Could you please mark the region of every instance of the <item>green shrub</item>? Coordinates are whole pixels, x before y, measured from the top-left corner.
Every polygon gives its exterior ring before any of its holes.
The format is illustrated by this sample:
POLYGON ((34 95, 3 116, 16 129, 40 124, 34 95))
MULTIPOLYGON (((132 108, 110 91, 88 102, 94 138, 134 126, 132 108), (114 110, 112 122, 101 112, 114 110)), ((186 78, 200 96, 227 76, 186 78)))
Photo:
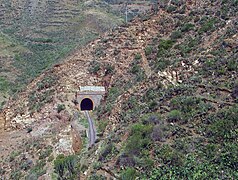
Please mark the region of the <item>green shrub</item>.
MULTIPOLYGON (((219 150, 221 150, 221 151, 220 160, 219 158, 220 163, 226 167, 227 167, 235 171, 238 171, 238 143, 233 143, 227 142, 229 143, 224 143, 223 148, 219 150)), ((237 134, 236 137, 238 136, 237 134)))
POLYGON ((15 158, 16 160, 16 157, 20 155, 20 152, 18 151, 12 151, 9 156, 9 161, 12 162, 15 158))
POLYGON ((20 165, 20 169, 26 171, 30 169, 33 162, 34 161, 29 160, 25 160, 23 161, 22 161, 20 165))
POLYGON ((53 43, 53 40, 49 38, 35 38, 31 40, 35 42, 46 43, 53 43))
POLYGON ((174 150, 179 152, 183 154, 187 154, 191 152, 194 152, 195 149, 200 149, 200 147, 196 147, 202 144, 204 139, 206 138, 197 138, 197 139, 192 137, 188 137, 186 136, 182 138, 176 138, 171 146, 171 147, 175 149, 174 150))
POLYGON ((175 98, 171 100, 171 103, 172 107, 176 109, 176 108, 181 110, 182 112, 187 113, 191 112, 195 107, 197 107, 201 101, 201 99, 191 96, 182 96, 175 98))
POLYGON ((135 161, 136 165, 144 169, 145 170, 150 170, 154 165, 154 161, 148 157, 145 157, 141 158, 135 158, 135 161))
POLYGON ((136 74, 135 80, 136 82, 140 82, 144 80, 146 77, 145 72, 141 67, 140 71, 136 74))
POLYGON ((37 178, 45 174, 46 172, 45 166, 46 164, 45 160, 41 160, 39 161, 38 161, 36 165, 32 168, 31 169, 29 173, 29 174, 26 179, 30 179, 29 180, 33 177, 36 177, 34 178, 39 179, 37 178))
POLYGON ((166 8, 167 12, 171 13, 177 9, 176 6, 173 6, 171 5, 166 8))
POLYGON ((57 107, 57 112, 59 113, 64 110, 66 109, 64 108, 66 108, 64 104, 58 104, 57 107))
POLYGON ((104 133, 102 132, 104 132, 106 127, 108 123, 108 121, 106 120, 100 120, 98 126, 99 133, 100 132, 104 133))
POLYGON ((184 24, 181 28, 182 33, 183 32, 187 32, 191 30, 193 30, 195 25, 190 23, 188 23, 184 24))
POLYGON ((127 168, 127 169, 121 172, 121 179, 124 180, 135 180, 137 176, 136 170, 133 168, 127 168))
POLYGON ((101 46, 95 49, 95 55, 98 57, 105 57, 105 55, 106 55, 104 50, 105 50, 103 46, 101 46))
POLYGON ((56 84, 58 79, 58 77, 52 74, 49 75, 45 77, 39 82, 37 84, 37 90, 39 91, 44 89, 49 88, 56 84))
POLYGON ((187 38, 185 42, 182 44, 177 45, 176 48, 180 50, 181 55, 184 56, 191 52, 191 51, 195 49, 195 47, 199 44, 199 40, 195 38, 194 39, 190 37, 188 38, 187 38))
POLYGON ((142 58, 141 54, 136 54, 135 57, 136 62, 137 61, 141 59, 142 58))
POLYGON ((53 96, 54 90, 52 89, 49 89, 45 90, 41 92, 33 91, 29 93, 28 98, 28 109, 30 113, 39 112, 40 112, 41 108, 47 103, 48 103, 52 102, 53 98, 53 96))
POLYGON ((141 54, 137 54, 136 53, 135 58, 131 64, 131 68, 130 73, 131 73, 135 76, 134 80, 135 78, 135 81, 139 81, 143 80, 145 76, 144 71, 141 67, 140 62, 141 64, 141 54))
POLYGON ((232 142, 233 141, 237 138, 238 134, 237 130, 238 126, 238 118, 237 120, 238 114, 238 110, 237 106, 235 106, 229 109, 225 109, 218 112, 217 114, 211 115, 206 119, 205 123, 209 124, 207 128, 206 129, 207 137, 211 137, 215 142, 224 142, 228 141, 232 142))
POLYGON ((232 59, 228 60, 227 65, 228 72, 229 71, 238 71, 238 64, 237 59, 233 58, 235 59, 232 59))
POLYGON ((158 95, 155 89, 151 88, 146 91, 146 92, 143 96, 143 101, 145 102, 149 102, 153 99, 155 99, 158 95))
POLYGON ((219 179, 222 175, 226 180, 226 178, 231 177, 237 177, 237 175, 233 174, 228 175, 230 172, 226 170, 208 162, 199 162, 199 161, 194 155, 188 154, 183 165, 176 165, 172 166, 162 165, 158 168, 155 168, 151 170, 150 179, 154 180, 159 179, 205 179, 219 179))
POLYGON ((116 164, 120 166, 121 168, 121 166, 126 167, 134 167, 135 165, 135 160, 134 156, 126 154, 127 153, 122 153, 118 158, 116 164))
POLYGON ((128 71, 134 75, 134 80, 137 82, 141 81, 145 78, 145 74, 143 69, 142 69, 140 64, 141 62, 141 56, 140 54, 137 54, 136 53, 135 58, 130 65, 131 65, 131 69, 128 71))
POLYGON ((141 71, 141 69, 140 65, 136 64, 134 64, 131 69, 131 73, 136 75, 137 74, 141 71))
POLYGON ((147 46, 145 49, 145 55, 148 56, 152 53, 153 49, 153 47, 151 46, 147 46))
POLYGON ((168 115, 168 121, 171 122, 176 122, 181 120, 182 119, 182 115, 180 111, 178 110, 174 110, 170 111, 170 113, 168 115))
POLYGON ((0 168, 0 175, 2 175, 2 178, 3 176, 6 171, 2 168, 0 168))
POLYGON ((114 102, 117 98, 122 92, 120 91, 122 90, 117 87, 111 87, 109 91, 108 95, 107 99, 108 97, 107 101, 110 103, 114 103, 114 102))
POLYGON ((163 145, 162 147, 156 150, 157 154, 157 158, 159 158, 161 162, 162 163, 168 165, 169 167, 174 166, 180 166, 184 164, 184 155, 181 153, 177 151, 176 151, 168 145, 163 145))
POLYGON ((65 156, 61 154, 62 155, 58 155, 54 161, 54 169, 57 174, 59 178, 65 179, 66 177, 69 178, 75 178, 78 174, 78 172, 76 170, 76 157, 75 155, 65 156))
POLYGON ((217 21, 217 20, 213 18, 214 19, 210 19, 204 20, 201 22, 201 27, 198 31, 200 34, 203 33, 210 31, 213 31, 215 29, 215 25, 217 21))
POLYGON ((123 109, 126 110, 131 109, 135 109, 136 107, 136 110, 138 105, 138 101, 137 97, 133 96, 130 96, 126 103, 124 104, 123 105, 123 109))
POLYGON ((236 82, 233 87, 232 90, 231 97, 234 98, 235 102, 238 103, 238 82, 236 82))
POLYGON ((101 64, 99 62, 95 61, 91 61, 89 67, 88 71, 92 74, 96 74, 101 68, 101 64))
POLYGON ((115 72, 115 67, 111 65, 107 65, 105 69, 106 70, 105 75, 112 74, 115 72))
POLYGON ((197 114, 204 113, 208 112, 212 107, 211 104, 207 103, 205 103, 199 98, 191 96, 179 96, 181 97, 177 97, 171 100, 170 104, 171 104, 172 109, 180 111, 183 118, 181 120, 182 123, 186 123, 187 121, 193 119, 191 118, 197 115, 197 114))
POLYGON ((47 161, 50 162, 52 162, 54 160, 54 156, 52 155, 49 156, 47 161))
POLYGON ((182 34, 181 31, 175 31, 171 34, 170 38, 173 40, 177 40, 176 39, 182 38, 182 34))
POLYGON ((152 124, 153 125, 160 124, 162 120, 161 121, 161 116, 159 114, 155 113, 148 113, 150 114, 145 114, 141 119, 143 124, 152 124))
POLYGON ((159 44, 158 49, 161 50, 162 49, 167 50, 171 48, 172 48, 172 47, 174 43, 174 42, 175 41, 171 40, 167 39, 169 40, 161 39, 159 44))
POLYGON ((157 58, 156 62, 155 63, 155 69, 161 71, 165 70, 170 64, 171 64, 169 60, 165 58, 157 58))
POLYGON ((124 103, 123 103, 122 107, 123 111, 121 113, 121 119, 125 122, 129 122, 129 120, 133 119, 133 121, 136 121, 139 116, 143 110, 148 109, 146 104, 141 104, 140 101, 140 97, 138 96, 132 96, 124 103))
POLYGON ((160 141, 161 142, 165 140, 165 132, 163 131, 163 127, 160 123, 160 125, 156 125, 153 127, 153 131, 152 132, 151 137, 153 141, 160 141))
POLYGON ((107 178, 105 176, 96 174, 95 172, 94 174, 92 174, 89 178, 89 180, 106 180, 107 178))
POLYGON ((53 151, 52 149, 53 147, 49 145, 50 146, 47 146, 45 150, 40 152, 39 160, 40 159, 45 159, 50 156, 53 151))
POLYGON ((33 51, 44 51, 42 52, 50 50, 54 50, 54 46, 50 44, 31 44, 31 46, 29 48, 33 51))
POLYGON ((55 172, 60 176, 58 177, 63 177, 64 173, 64 156, 63 155, 59 155, 59 157, 58 155, 55 161, 54 159, 54 166, 55 172))
POLYGON ((157 101, 155 100, 153 100, 153 101, 149 103, 149 108, 151 111, 155 111, 158 107, 157 101))
POLYGON ((11 170, 10 177, 10 178, 16 180, 20 180, 21 179, 23 175, 21 171, 19 170, 13 170, 12 172, 11 170))
POLYGON ((103 161, 107 159, 112 154, 116 151, 116 148, 113 143, 110 143, 108 144, 104 147, 103 148, 101 152, 100 153, 99 157, 99 161, 103 161))
POLYGON ((10 87, 10 83, 3 77, 0 77, 0 91, 4 92, 8 91, 10 87))
POLYGON ((93 164, 93 168, 94 170, 98 170, 102 167, 102 163, 97 161, 98 162, 94 162, 93 164))
POLYGON ((151 139, 150 135, 152 131, 152 126, 150 125, 144 125, 140 123, 136 123, 138 124, 134 124, 131 128, 131 132, 130 133, 131 135, 127 141, 126 148, 125 146, 125 151, 129 154, 140 155, 142 150, 145 149, 149 148, 149 146, 151 143, 151 139))

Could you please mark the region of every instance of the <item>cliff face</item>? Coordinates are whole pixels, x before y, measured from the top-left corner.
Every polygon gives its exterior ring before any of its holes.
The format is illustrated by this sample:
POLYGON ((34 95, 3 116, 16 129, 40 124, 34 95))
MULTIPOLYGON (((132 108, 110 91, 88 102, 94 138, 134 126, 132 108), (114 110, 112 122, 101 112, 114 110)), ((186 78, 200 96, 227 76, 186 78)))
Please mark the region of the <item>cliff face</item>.
MULTIPOLYGON (((22 169, 18 161, 14 161, 17 168, 11 172, 20 172, 22 176, 29 176, 34 173, 29 169, 40 166, 43 171, 47 167, 52 167, 52 163, 44 163, 56 158, 54 165, 55 171, 58 176, 63 177, 100 178, 104 177, 132 179, 138 177, 142 179, 193 178, 203 178, 208 179, 237 177, 237 124, 237 74, 238 70, 237 53, 237 1, 163 1, 160 5, 160 12, 136 19, 126 25, 113 29, 67 57, 63 63, 56 65, 31 82, 24 91, 18 94, 17 98, 11 99, 5 109, 8 129, 19 129, 32 128, 32 133, 37 141, 39 146, 33 146, 27 141, 32 151, 22 150, 28 155, 27 159, 41 159, 26 170, 22 169), (69 120, 77 109, 72 102, 79 86, 85 85, 104 85, 108 92, 102 104, 94 113, 99 137, 97 142, 93 148, 88 149, 84 146, 79 156, 56 156, 61 153, 69 154, 72 150, 68 144, 73 142, 69 137, 69 120), (48 156, 31 157, 36 150, 48 156), (57 107, 62 104, 66 105, 64 111, 57 113, 57 107), (63 162, 73 162, 74 171, 67 166, 63 162), (63 173, 57 169, 59 164, 65 167, 63 173), (42 138, 48 137, 47 142, 42 138)), ((44 176, 54 170, 49 171, 44 175, 34 171, 36 177, 44 176)), ((84 119, 81 115, 80 124, 86 124, 84 119)), ((6 160, 4 167, 12 163, 6 160)), ((16 159, 22 158, 17 154, 16 159)), ((6 176, 10 174, 8 169, 6 176)))

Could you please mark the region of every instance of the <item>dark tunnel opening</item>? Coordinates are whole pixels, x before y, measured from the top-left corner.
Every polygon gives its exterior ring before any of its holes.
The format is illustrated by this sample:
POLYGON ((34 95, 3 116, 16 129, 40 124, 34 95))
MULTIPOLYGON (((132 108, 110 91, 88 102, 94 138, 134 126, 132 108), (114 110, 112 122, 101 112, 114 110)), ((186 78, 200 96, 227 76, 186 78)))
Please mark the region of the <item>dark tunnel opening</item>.
POLYGON ((81 111, 92 110, 93 110, 93 101, 91 99, 87 98, 86 98, 82 100, 80 106, 81 111))

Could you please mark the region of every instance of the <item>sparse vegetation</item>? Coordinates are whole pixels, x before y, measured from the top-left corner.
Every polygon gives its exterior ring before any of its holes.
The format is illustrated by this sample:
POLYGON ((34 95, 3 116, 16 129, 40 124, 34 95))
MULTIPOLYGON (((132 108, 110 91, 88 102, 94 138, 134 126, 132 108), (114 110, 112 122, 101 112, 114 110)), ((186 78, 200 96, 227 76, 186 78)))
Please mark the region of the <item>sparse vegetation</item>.
MULTIPOLYGON (((37 85, 37 89, 30 92, 28 96, 28 108, 31 113, 38 112, 40 111, 43 106, 47 103, 53 102, 52 101, 53 99, 54 89, 51 88, 57 83, 58 77, 53 75, 52 73, 47 76, 44 77, 44 79, 36 84, 37 85)), ((58 108, 57 106, 57 110, 58 112, 58 108)), ((62 106, 61 108, 63 108, 62 106)))
POLYGON ((188 23, 184 24, 181 28, 182 33, 183 32, 187 32, 194 29, 194 24, 190 23, 188 23))
POLYGON ((135 81, 138 82, 142 81, 145 77, 145 75, 144 71, 141 66, 140 63, 141 65, 141 58, 142 58, 140 54, 136 54, 135 57, 134 61, 131 63, 131 68, 130 72, 135 76, 135 81))
POLYGON ((66 108, 64 104, 58 104, 57 107, 57 112, 59 113, 64 110, 66 109, 64 108, 66 108))
POLYGON ((106 66, 105 71, 105 75, 112 74, 115 72, 115 67, 109 64, 107 65, 106 66))
POLYGON ((218 21, 214 18, 210 19, 208 19, 205 17, 204 17, 201 22, 201 28, 199 29, 199 33, 204 33, 209 31, 213 31, 215 28, 215 23, 218 21))
POLYGON ((91 64, 90 65, 88 71, 89 69, 89 72, 94 74, 98 72, 101 68, 101 64, 97 61, 93 61, 89 63, 91 64))
POLYGON ((29 95, 28 97, 29 99, 28 107, 30 112, 32 113, 37 112, 39 112, 43 106, 47 103, 50 103, 53 99, 53 92, 55 91, 51 90, 47 90, 40 92, 32 91, 29 95))
MULTIPOLYGON (((155 16, 146 15, 142 20, 138 19, 120 28, 116 28, 98 40, 86 47, 88 55, 93 58, 88 68, 91 77, 96 78, 95 83, 103 83, 108 80, 108 91, 103 102, 96 110, 97 133, 98 137, 94 146, 88 148, 86 142, 80 153, 72 156, 59 155, 55 160, 52 146, 44 146, 36 141, 26 144, 27 149, 31 149, 38 152, 35 158, 40 160, 33 164, 22 161, 20 152, 13 152, 9 158, 12 164, 17 164, 11 175, 12 179, 23 178, 28 174, 28 179, 35 179, 44 174, 49 164, 54 165, 55 174, 53 174, 55 179, 77 179, 87 173, 87 179, 103 179, 107 178, 126 179, 238 179, 238 156, 237 127, 238 108, 237 103, 238 98, 237 73, 238 68, 237 59, 237 44, 235 40, 237 36, 236 9, 237 1, 204 1, 198 3, 174 0, 159 2, 160 9, 168 11, 155 16), (145 57, 140 51, 144 47, 145 57), (19 158, 23 164, 19 165, 19 158), (126 62, 121 68, 119 65, 126 62)), ((52 74, 35 85, 38 86, 28 94, 28 104, 23 102, 23 107, 28 107, 31 112, 39 111, 43 104, 51 102, 53 94, 51 94, 52 87, 57 85, 57 77, 52 74)), ((53 44, 59 41, 53 38, 44 37, 44 39, 35 39, 37 45, 31 46, 31 51, 53 51, 53 44), (37 43, 45 43, 38 47, 37 43)), ((80 124, 88 127, 86 118, 80 118, 80 124)), ((63 100, 57 107, 58 112, 64 109, 63 100)), ((14 59, 22 63, 22 53, 14 59)), ((0 170, 0 174, 8 173, 0 170)), ((18 107, 18 112, 23 109, 18 107)), ((67 105, 67 110, 71 107, 67 105)))
POLYGON ((136 170, 132 168, 128 168, 122 172, 121 175, 121 179, 124 180, 135 180, 136 178, 136 170))
POLYGON ((148 56, 152 53, 153 49, 153 47, 151 46, 147 46, 145 49, 145 55, 148 56))
POLYGON ((53 147, 51 146, 50 146, 46 147, 46 148, 43 152, 42 150, 39 156, 39 159, 45 159, 49 157, 53 151, 52 150, 53 147))
POLYGON ((175 122, 181 120, 181 112, 178 110, 172 110, 168 115, 168 121, 171 122, 175 122))
POLYGON ((103 133, 108 123, 108 120, 100 120, 98 126, 98 131, 103 133))
POLYGON ((0 78, 0 91, 5 92, 7 92, 8 91, 10 87, 9 88, 10 84, 5 78, 1 77, 0 78))
POLYGON ((115 145, 112 143, 108 143, 110 144, 105 145, 105 147, 103 147, 101 152, 100 153, 99 157, 99 161, 104 161, 104 162, 110 159, 112 156, 113 155, 117 154, 117 151, 115 145))
POLYGON ((79 172, 76 171, 76 162, 77 160, 76 156, 73 155, 69 156, 59 155, 59 157, 58 155, 54 161, 54 167, 56 174, 57 172, 58 178, 59 179, 63 179, 68 178, 73 179, 78 177, 79 176, 79 172))
POLYGON ((182 38, 182 32, 180 31, 175 31, 171 34, 170 38, 173 40, 177 40, 176 39, 182 38))
MULTIPOLYGON (((0 9, 1 12, 5 12, 1 16, 0 40, 1 44, 0 56, 6 59, 10 65, 10 66, 4 63, 0 65, 0 78, 2 78, 3 69, 7 75, 4 81, 4 86, 0 86, 0 92, 8 90, 8 94, 18 92, 25 88, 28 83, 38 76, 45 70, 62 61, 62 59, 78 46, 83 46, 93 39, 95 39, 102 32, 118 25, 123 22, 122 18, 116 14, 116 12, 110 10, 110 5, 100 2, 94 2, 93 5, 84 4, 84 2, 71 2, 66 4, 62 3, 58 6, 62 11, 59 15, 58 11, 59 11, 57 3, 53 2, 39 3, 34 9, 36 13, 31 14, 31 5, 27 6, 23 5, 25 1, 19 3, 10 3, 3 1, 3 5, 0 9), (87 13, 91 13, 90 18, 91 24, 89 28, 86 24, 87 18, 88 17, 87 13), (100 18, 100 26, 96 23, 100 18), (19 8, 22 6, 26 8, 19 8), (54 10, 48 10, 52 8, 54 10)), ((39 84, 39 88, 44 88, 44 85, 39 84)))
POLYGON ((146 125, 139 123, 135 124, 131 127, 130 135, 125 146, 124 153, 118 160, 118 163, 122 166, 129 166, 133 167, 137 166, 141 167, 145 169, 149 168, 153 165, 153 161, 148 157, 148 151, 151 144, 152 143, 150 134, 152 133, 152 127, 150 124, 146 125))
POLYGON ((164 50, 168 50, 169 49, 173 46, 174 42, 173 40, 167 39, 169 40, 162 39, 161 40, 158 46, 158 53, 161 54, 164 50))
POLYGON ((46 169, 45 167, 46 163, 45 160, 40 160, 40 162, 39 160, 33 168, 31 168, 31 169, 28 176, 27 175, 26 179, 30 179, 28 180, 35 178, 37 179, 38 178, 46 173, 46 169))

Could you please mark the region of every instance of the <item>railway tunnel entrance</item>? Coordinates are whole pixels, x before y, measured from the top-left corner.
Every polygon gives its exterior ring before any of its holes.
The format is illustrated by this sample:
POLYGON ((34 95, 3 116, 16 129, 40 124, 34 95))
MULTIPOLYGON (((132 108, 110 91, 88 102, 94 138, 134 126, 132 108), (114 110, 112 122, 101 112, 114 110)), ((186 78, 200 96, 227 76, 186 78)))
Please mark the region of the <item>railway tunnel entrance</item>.
POLYGON ((81 111, 86 111, 93 110, 93 102, 90 98, 86 98, 82 100, 80 104, 80 107, 81 111))
POLYGON ((98 106, 100 105, 101 100, 105 94, 105 88, 101 86, 81 86, 80 85, 79 90, 76 94, 76 99, 78 103, 79 101, 79 107, 81 111, 88 111, 93 110, 98 106))
POLYGON ((97 137, 96 136, 96 128, 95 128, 93 120, 91 119, 89 115, 89 111, 93 110, 100 105, 100 103, 102 99, 105 94, 105 87, 101 86, 80 86, 78 91, 75 94, 75 101, 73 101, 78 107, 76 108, 80 108, 81 111, 85 111, 85 114, 88 121, 89 127, 87 135, 88 135, 89 139, 89 147, 92 147, 95 143, 97 137))

